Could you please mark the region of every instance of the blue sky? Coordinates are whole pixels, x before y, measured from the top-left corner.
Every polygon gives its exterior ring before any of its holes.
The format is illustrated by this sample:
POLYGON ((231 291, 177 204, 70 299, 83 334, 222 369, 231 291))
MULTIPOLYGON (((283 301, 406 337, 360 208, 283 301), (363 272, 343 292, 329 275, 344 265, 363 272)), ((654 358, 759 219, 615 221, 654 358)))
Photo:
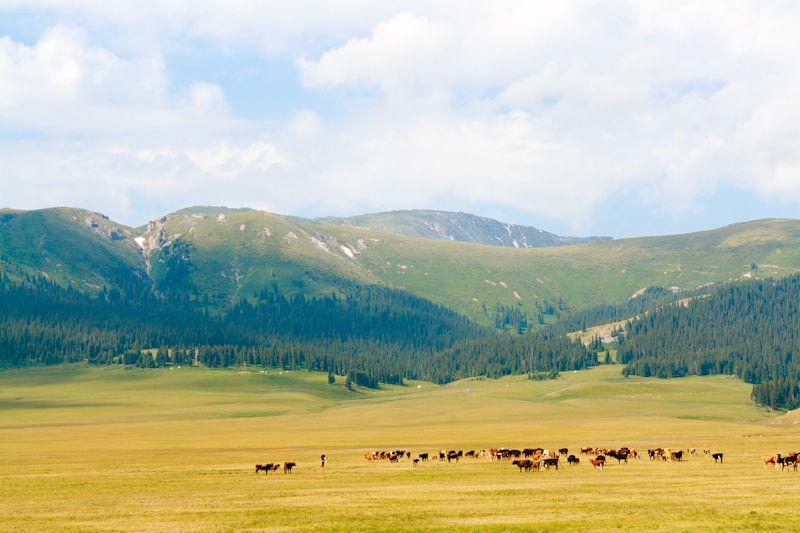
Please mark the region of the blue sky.
POLYGON ((800 206, 800 109, 800 6, 785 2, 499 2, 454 5, 447 2, 276 2, 143 0, 136 2, 9 0, 0 4, 0 205, 26 209, 62 205, 90 208, 134 226, 186 205, 215 204, 252 207, 305 216, 342 215, 393 209, 426 208, 466 211, 567 234, 642 235, 692 231, 755 218, 796 217, 800 206))

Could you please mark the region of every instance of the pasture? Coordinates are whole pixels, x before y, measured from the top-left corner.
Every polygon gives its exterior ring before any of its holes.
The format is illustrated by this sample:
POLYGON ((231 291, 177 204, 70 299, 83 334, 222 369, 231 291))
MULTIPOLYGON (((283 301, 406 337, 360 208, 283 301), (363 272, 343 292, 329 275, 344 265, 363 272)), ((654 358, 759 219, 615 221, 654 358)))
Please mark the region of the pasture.
POLYGON ((443 386, 414 382, 378 391, 346 391, 341 377, 330 387, 322 374, 198 369, 130 370, 73 366, 0 371, 0 531, 72 532, 273 531, 565 531, 736 531, 784 531, 800 529, 796 498, 800 473, 765 470, 760 455, 800 449, 800 418, 768 413, 750 402, 750 386, 730 377, 699 377, 665 380, 621 377, 618 365, 565 374, 556 381, 530 381, 520 376, 494 380, 467 380, 443 386), (406 448, 415 454, 443 449, 465 450, 500 447, 568 447, 576 456, 581 446, 632 447, 645 454, 645 459, 620 466, 612 459, 603 471, 593 470, 585 456, 577 467, 564 465, 557 471, 521 473, 507 461, 464 459, 457 463, 365 462, 365 451, 406 448), (679 463, 649 462, 645 450, 660 446, 725 452, 722 466, 699 454, 679 463), (297 461, 294 473, 254 474, 255 463, 297 461), (328 454, 328 468, 319 468, 320 453, 328 454))

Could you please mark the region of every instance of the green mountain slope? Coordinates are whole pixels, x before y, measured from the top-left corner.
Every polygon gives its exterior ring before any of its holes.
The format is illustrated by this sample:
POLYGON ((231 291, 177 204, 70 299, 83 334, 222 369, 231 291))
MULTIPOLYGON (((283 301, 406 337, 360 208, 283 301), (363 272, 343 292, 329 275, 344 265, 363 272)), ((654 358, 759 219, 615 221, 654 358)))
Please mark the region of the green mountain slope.
MULTIPOLYGON (((148 270, 158 291, 165 293, 184 293, 198 299, 207 299, 213 304, 224 306, 273 284, 286 294, 305 294, 316 295, 327 293, 344 280, 365 283, 382 284, 380 280, 352 260, 353 250, 329 235, 324 235, 281 216, 261 211, 228 211, 213 213, 188 209, 151 222, 141 237, 148 270)), ((353 247, 368 248, 367 241, 353 243, 353 247)))
POLYGON ((185 295, 220 308, 275 283, 284 294, 324 295, 345 283, 377 284, 404 289, 488 324, 493 323, 496 304, 522 311, 534 322, 540 315, 546 323, 555 320, 548 312, 589 307, 601 303, 622 303, 649 286, 691 290, 705 284, 738 279, 788 275, 800 271, 800 221, 771 219, 748 222, 691 234, 618 240, 554 247, 521 249, 413 237, 349 225, 305 223, 297 219, 254 210, 203 208, 189 208, 150 223, 140 236, 98 215, 81 210, 67 209, 0 213, 0 267, 12 276, 42 272, 60 282, 88 289, 99 287, 121 273, 151 279, 157 292, 185 295))
POLYGON ((703 284, 752 277, 788 275, 800 270, 800 222, 793 220, 763 220, 729 226, 714 230, 683 235, 627 239, 570 246, 521 250, 452 242, 433 241, 374 232, 352 227, 338 227, 329 229, 340 241, 349 242, 359 239, 372 238, 378 241, 356 257, 356 261, 372 274, 391 286, 401 287, 476 318, 484 315, 483 304, 490 308, 496 303, 517 305, 535 315, 544 301, 555 302, 561 299, 573 309, 609 302, 623 302, 648 285, 679 289, 693 289, 703 284), (756 271, 752 271, 752 264, 760 265, 756 271))
POLYGON ((144 259, 134 239, 135 235, 133 230, 110 220, 103 215, 80 209, 68 208, 53 208, 32 211, 0 210, 0 270, 14 280, 30 275, 40 275, 65 285, 71 285, 79 289, 91 291, 122 283, 149 283, 145 270, 144 259))
POLYGON ((489 245, 519 248, 531 248, 583 243, 610 239, 610 237, 564 237, 533 227, 504 223, 493 219, 460 212, 435 211, 431 210, 401 210, 341 218, 333 217, 319 218, 309 222, 328 224, 358 226, 391 233, 423 238, 467 242, 489 245))

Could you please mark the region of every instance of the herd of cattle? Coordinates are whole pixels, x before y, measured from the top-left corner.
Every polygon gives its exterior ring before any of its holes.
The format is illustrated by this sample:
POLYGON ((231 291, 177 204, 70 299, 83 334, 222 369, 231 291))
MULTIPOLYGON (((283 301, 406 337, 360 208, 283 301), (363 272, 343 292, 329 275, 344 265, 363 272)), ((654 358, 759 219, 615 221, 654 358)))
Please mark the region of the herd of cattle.
POLYGON ((780 465, 781 470, 790 468, 796 472, 798 469, 798 461, 800 458, 800 452, 790 452, 785 456, 779 453, 761 456, 764 463, 765 469, 769 466, 773 466, 776 468, 780 465))
MULTIPOLYGON (((561 459, 565 460, 569 466, 580 465, 580 458, 570 453, 568 448, 560 448, 552 450, 538 447, 522 449, 496 448, 464 451, 460 450, 443 450, 431 453, 420 453, 414 458, 410 451, 402 450, 368 452, 363 455, 367 461, 381 461, 398 462, 406 457, 415 466, 421 462, 433 460, 452 462, 467 458, 479 459, 486 457, 498 461, 508 460, 522 472, 527 472, 553 468, 557 470, 561 459)), ((608 460, 616 459, 618 464, 627 463, 629 459, 642 459, 643 455, 636 450, 626 447, 615 449, 584 447, 580 449, 580 456, 589 456, 588 462, 594 468, 603 469, 608 460)), ((647 458, 652 461, 682 461, 686 455, 697 455, 697 448, 689 448, 685 451, 661 447, 647 450, 647 458)), ((721 452, 711 453, 710 449, 704 449, 703 454, 722 464, 725 455, 721 452)), ((794 464, 796 469, 798 455, 794 454, 794 464)), ((777 453, 778 460, 782 457, 777 453)))
MULTIPOLYGON (((420 462, 437 461, 458 462, 464 459, 480 459, 488 457, 493 461, 508 461, 521 472, 525 472, 554 469, 558 470, 561 458, 570 466, 580 465, 581 458, 569 452, 569 448, 560 448, 552 450, 537 447, 524 449, 494 448, 464 451, 460 450, 442 450, 435 452, 418 453, 416 457, 408 450, 378 451, 364 453, 364 458, 369 461, 385 461, 396 463, 404 459, 410 462, 415 468, 420 462)), ((617 464, 628 463, 629 459, 642 460, 645 455, 634 449, 623 447, 615 449, 582 447, 579 454, 588 458, 588 462, 593 468, 602 470, 608 461, 616 458, 617 464)), ((683 449, 659 448, 647 449, 647 457, 650 461, 681 462, 688 456, 695 456, 699 451, 695 448, 683 449)), ((790 452, 786 455, 778 453, 761 456, 765 467, 797 470, 800 459, 800 452, 790 452)), ((282 467, 284 474, 290 474, 297 463, 287 461, 275 463, 255 464, 255 473, 264 472, 266 476, 271 472, 278 472, 282 467)), ((710 449, 703 449, 703 454, 718 463, 722 463, 725 455, 721 452, 712 453, 710 449)), ((325 469, 327 462, 327 455, 321 455, 321 468, 325 469)))

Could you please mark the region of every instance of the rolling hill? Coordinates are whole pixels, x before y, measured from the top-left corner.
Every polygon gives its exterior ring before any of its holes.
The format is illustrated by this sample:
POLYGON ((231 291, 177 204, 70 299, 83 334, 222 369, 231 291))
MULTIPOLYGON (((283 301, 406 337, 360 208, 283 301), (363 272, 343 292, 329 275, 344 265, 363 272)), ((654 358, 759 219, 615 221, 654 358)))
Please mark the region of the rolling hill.
POLYGON ((274 283, 284 294, 326 295, 343 283, 377 284, 406 290, 486 324, 492 322, 495 305, 502 304, 551 321, 560 310, 585 308, 601 303, 621 303, 649 285, 687 291, 709 283, 769 276, 780 277, 800 271, 800 221, 773 219, 736 224, 713 230, 681 235, 614 240, 553 247, 523 249, 414 237, 358 226, 302 222, 298 219, 255 210, 234 210, 207 207, 189 208, 154 221, 138 231, 116 224, 100 215, 81 210, 60 208, 26 212, 4 211, 0 216, 0 269, 12 278, 36 273, 87 290, 113 284, 116 277, 151 282, 157 291, 208 301, 211 306, 223 307, 274 283))

